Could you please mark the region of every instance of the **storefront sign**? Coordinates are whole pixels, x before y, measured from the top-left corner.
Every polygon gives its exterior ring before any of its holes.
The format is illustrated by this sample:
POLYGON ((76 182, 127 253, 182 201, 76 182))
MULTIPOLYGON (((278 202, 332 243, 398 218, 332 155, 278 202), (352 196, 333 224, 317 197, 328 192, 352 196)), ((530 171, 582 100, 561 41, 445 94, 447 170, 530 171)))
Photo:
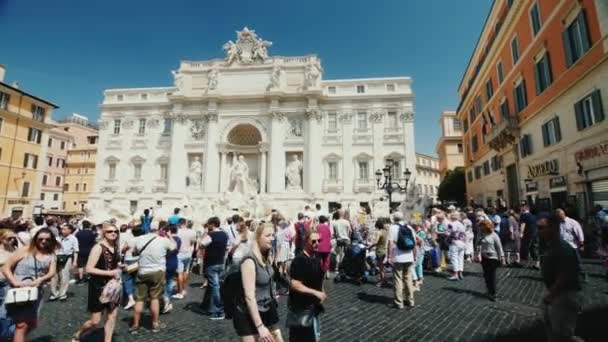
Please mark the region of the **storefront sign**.
POLYGON ((544 163, 533 165, 528 166, 528 178, 532 179, 533 178, 550 175, 553 174, 557 174, 559 170, 558 163, 557 159, 553 159, 555 160, 545 161, 544 163))
POLYGON ((561 176, 552 178, 549 180, 549 184, 550 188, 556 188, 565 187, 566 185, 566 177, 564 176, 561 176))
POLYGON ((608 142, 604 142, 596 145, 584 148, 580 150, 575 153, 575 161, 579 162, 600 157, 604 156, 608 156, 608 142))
POLYGON ((28 200, 20 199, 18 200, 9 200, 7 201, 9 205, 13 205, 18 204, 25 205, 29 204, 29 202, 28 200))
POLYGON ((526 192, 534 192, 538 191, 538 183, 536 182, 528 182, 530 183, 526 183, 526 192))

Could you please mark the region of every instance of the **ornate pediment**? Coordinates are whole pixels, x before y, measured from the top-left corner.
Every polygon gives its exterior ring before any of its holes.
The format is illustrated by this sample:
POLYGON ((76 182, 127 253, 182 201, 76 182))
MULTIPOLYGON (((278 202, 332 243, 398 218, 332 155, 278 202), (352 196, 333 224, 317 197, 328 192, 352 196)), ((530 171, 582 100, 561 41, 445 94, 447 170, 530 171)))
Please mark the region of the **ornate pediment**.
POLYGON ((257 36, 254 30, 250 30, 246 27, 241 31, 237 31, 237 38, 236 43, 230 40, 224 44, 223 48, 226 53, 226 64, 230 65, 235 62, 246 65, 251 64, 257 61, 261 61, 263 63, 268 57, 268 53, 267 48, 271 46, 272 42, 263 40, 257 36))

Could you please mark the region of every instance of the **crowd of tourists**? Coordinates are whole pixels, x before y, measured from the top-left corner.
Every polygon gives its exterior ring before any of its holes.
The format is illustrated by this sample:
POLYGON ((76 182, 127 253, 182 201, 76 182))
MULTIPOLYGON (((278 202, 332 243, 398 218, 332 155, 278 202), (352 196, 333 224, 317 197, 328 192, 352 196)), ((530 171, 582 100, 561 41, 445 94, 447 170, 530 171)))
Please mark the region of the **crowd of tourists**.
POLYGON ((313 209, 307 206, 293 220, 274 210, 264 219, 255 219, 245 212, 226 217, 211 217, 198 226, 177 207, 169 218, 158 218, 147 208, 139 219, 127 224, 119 224, 114 220, 91 222, 84 217, 71 219, 37 216, 32 220, 0 220, 0 335, 23 342, 38 323, 44 297, 51 301, 68 301, 68 286, 88 286, 87 311, 91 314, 72 337, 76 342, 103 323, 105 341, 111 341, 119 309, 134 311, 129 331, 133 336, 141 332, 143 312, 149 306, 152 332, 158 332, 166 327, 159 317, 174 310, 173 303, 190 296, 187 292, 191 272, 204 275, 205 294, 200 306, 211 320, 231 319, 236 333, 242 341, 284 341, 279 328, 282 323, 289 329, 289 341, 318 341, 321 335, 320 318, 327 298, 323 282, 346 280, 361 284, 375 279, 374 286, 392 288, 394 297, 390 307, 398 310, 415 307, 415 293, 423 289, 425 271, 455 282, 465 278, 465 263, 481 262, 488 300, 499 300, 500 288, 496 274, 499 266, 528 267, 540 270, 547 292, 543 299, 543 313, 548 338, 574 337, 584 275, 579 263, 588 238, 601 240, 602 247, 608 246, 608 219, 605 211, 598 207, 592 221, 597 229, 588 233, 561 208, 549 213, 537 213, 526 205, 519 210, 470 208, 459 210, 452 206, 443 210, 435 208, 424 218, 413 220, 396 211, 388 217, 374 217, 368 207, 352 212, 339 208, 330 214, 318 205, 313 209), (287 296, 287 316, 279 317, 278 296, 287 296))

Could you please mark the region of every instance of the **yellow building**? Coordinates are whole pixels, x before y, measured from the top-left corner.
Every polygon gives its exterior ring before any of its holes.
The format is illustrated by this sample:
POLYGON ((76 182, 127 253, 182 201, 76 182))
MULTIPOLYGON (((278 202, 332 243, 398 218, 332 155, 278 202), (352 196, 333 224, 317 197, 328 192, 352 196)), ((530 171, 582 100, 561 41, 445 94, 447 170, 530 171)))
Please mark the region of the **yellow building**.
POLYGON ((442 181, 448 172, 458 167, 464 167, 464 160, 462 134, 462 123, 457 117, 455 111, 445 111, 441 113, 439 121, 441 129, 441 135, 436 147, 436 151, 439 157, 439 169, 442 181))
POLYGON ((61 121, 60 127, 72 137, 73 141, 67 152, 67 161, 63 197, 63 209, 67 211, 83 211, 87 204, 88 198, 94 187, 95 173, 97 153, 98 131, 94 125, 90 124, 87 118, 77 114, 73 115, 61 121))
POLYGON ((45 163, 48 135, 49 130, 54 127, 51 119, 52 111, 59 106, 23 91, 15 84, 11 86, 4 82, 5 68, 0 65, 0 199, 2 208, 1 217, 11 215, 15 217, 23 216, 30 217, 34 212, 34 208, 40 200, 42 179, 45 171, 45 163))

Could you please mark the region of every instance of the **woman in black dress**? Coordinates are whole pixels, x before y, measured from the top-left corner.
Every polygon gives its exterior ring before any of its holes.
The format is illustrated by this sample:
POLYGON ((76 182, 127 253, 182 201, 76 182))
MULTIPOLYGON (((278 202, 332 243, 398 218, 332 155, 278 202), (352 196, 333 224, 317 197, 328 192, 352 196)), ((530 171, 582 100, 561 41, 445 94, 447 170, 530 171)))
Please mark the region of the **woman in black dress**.
POLYGON ((118 238, 119 230, 115 225, 109 224, 105 224, 102 229, 103 236, 99 243, 93 247, 86 265, 86 271, 90 276, 88 292, 88 310, 91 314, 91 318, 82 325, 78 332, 75 333, 73 341, 79 341, 84 334, 93 329, 100 323, 103 311, 107 311, 107 316, 104 328, 104 342, 111 342, 117 315, 117 311, 118 303, 112 303, 104 304, 100 303, 99 298, 107 282, 113 278, 120 279, 122 271, 119 266, 119 259, 120 261, 118 238))

